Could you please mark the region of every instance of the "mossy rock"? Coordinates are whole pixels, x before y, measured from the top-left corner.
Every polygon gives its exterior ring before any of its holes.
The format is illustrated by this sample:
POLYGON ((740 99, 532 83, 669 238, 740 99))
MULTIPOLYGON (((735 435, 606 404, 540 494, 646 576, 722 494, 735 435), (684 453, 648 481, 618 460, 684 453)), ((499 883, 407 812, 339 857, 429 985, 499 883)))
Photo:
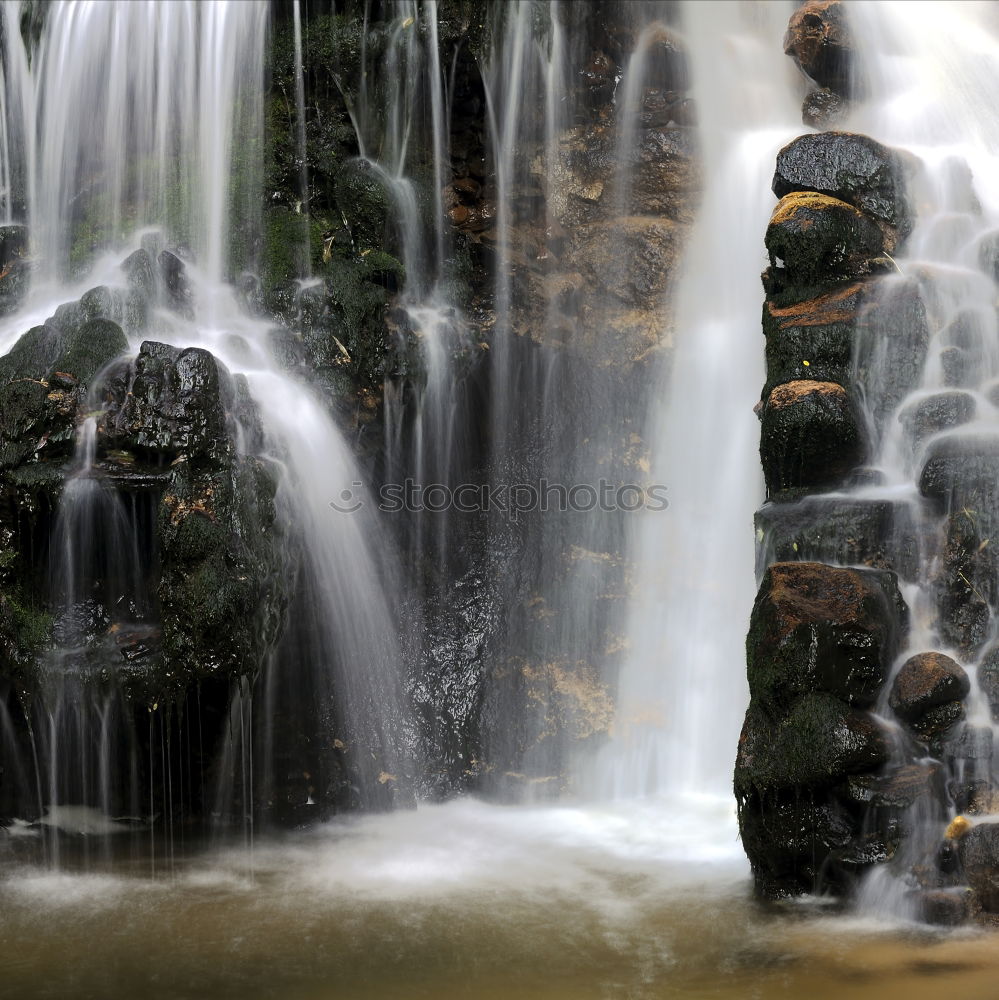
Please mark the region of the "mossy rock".
POLYGON ((747 714, 737 759, 735 783, 737 794, 746 794, 751 788, 763 793, 776 790, 795 789, 814 792, 832 786, 849 775, 875 772, 890 758, 890 741, 887 730, 870 714, 852 709, 833 695, 822 693, 805 694, 794 703, 784 717, 775 722, 762 710, 751 707, 747 714))
MULTIPOLYGON (((876 222, 854 206, 828 195, 796 191, 783 197, 776 207, 768 225, 765 241, 775 279, 783 285, 807 291, 858 279, 883 267, 884 235, 876 222)), ((811 297, 802 293, 801 299, 811 297)))
POLYGON ((390 227, 395 214, 392 196, 385 180, 374 166, 362 159, 355 159, 342 164, 336 176, 335 185, 336 204, 346 220, 357 251, 375 248, 392 247, 394 240, 390 227))
POLYGON ((772 186, 775 195, 780 199, 793 192, 809 191, 827 195, 851 204, 882 224, 886 238, 885 249, 891 252, 912 232, 912 218, 906 190, 906 169, 902 157, 894 150, 865 135, 838 131, 827 131, 800 136, 782 148, 778 155, 772 186))

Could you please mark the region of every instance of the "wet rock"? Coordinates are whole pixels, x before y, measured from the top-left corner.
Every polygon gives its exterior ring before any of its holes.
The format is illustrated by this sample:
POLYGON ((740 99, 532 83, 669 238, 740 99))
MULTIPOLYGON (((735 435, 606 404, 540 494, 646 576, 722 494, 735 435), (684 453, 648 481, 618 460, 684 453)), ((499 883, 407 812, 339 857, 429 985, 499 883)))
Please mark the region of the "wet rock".
POLYGON ((162 250, 158 257, 160 276, 164 290, 164 296, 168 305, 182 316, 193 318, 193 292, 184 263, 177 255, 167 250, 162 250))
POLYGON ((128 340, 119 325, 107 319, 93 319, 84 323, 78 334, 65 338, 62 350, 54 365, 54 370, 59 373, 73 375, 80 383, 87 384, 109 363, 129 351, 128 340))
POLYGON ((784 40, 784 52, 793 58, 802 71, 821 86, 841 95, 849 96, 851 92, 851 69, 853 50, 845 7, 839 0, 808 0, 795 11, 790 20, 784 40))
POLYGON ((790 793, 761 795, 751 791, 741 803, 739 818, 741 840, 752 867, 757 895, 769 899, 780 899, 817 891, 828 886, 825 877, 830 874, 827 860, 834 851, 847 848, 855 833, 855 823, 843 807, 832 801, 815 801, 811 797, 790 793))
POLYGON ((936 581, 940 614, 940 627, 943 638, 969 658, 981 647, 989 633, 991 609, 996 599, 996 558, 991 542, 995 525, 979 514, 979 508, 965 506, 947 517, 945 540, 941 570, 936 581))
POLYGON ((870 808, 891 809, 901 813, 907 810, 920 798, 935 798, 941 790, 942 766, 936 762, 905 765, 885 774, 868 774, 850 775, 842 792, 851 802, 870 808))
POLYGON ((769 497, 790 490, 818 490, 830 488, 844 481, 851 471, 863 462, 864 444, 857 413, 845 389, 836 383, 801 380, 776 386, 763 407, 760 450, 769 497))
MULTIPOLYGON (((560 224, 570 230, 585 223, 614 220, 620 213, 620 206, 615 200, 615 174, 619 152, 616 132, 601 123, 575 126, 560 136, 554 163, 550 166, 542 153, 532 161, 531 172, 542 183, 546 183, 550 171, 552 188, 549 193, 548 207, 560 224)), ((702 181, 696 136, 691 129, 667 126, 641 129, 631 156, 633 170, 629 190, 628 214, 661 216, 683 222, 692 221, 702 181)))
POLYGON ((765 302, 763 312, 763 329, 766 340, 767 379, 762 398, 766 399, 774 387, 782 383, 807 379, 848 385, 850 380, 855 326, 859 312, 868 294, 868 283, 856 282, 812 299, 786 306, 779 306, 771 301, 765 302))
POLYGON ((389 223, 392 216, 392 199, 385 181, 366 160, 354 159, 343 164, 337 173, 334 185, 336 203, 346 220, 356 249, 365 249, 376 247, 392 249, 387 241, 389 223))
POLYGON ((772 188, 777 197, 782 198, 793 192, 817 192, 850 204, 880 223, 885 236, 884 249, 890 252, 911 232, 912 222, 905 185, 905 168, 902 160, 895 151, 862 134, 831 131, 799 136, 778 153, 772 188))
POLYGON ((913 735, 926 745, 931 754, 935 756, 943 756, 945 744, 965 717, 965 705, 959 701, 950 701, 931 708, 908 724, 908 728, 913 735))
POLYGON ((927 456, 920 478, 920 493, 942 508, 959 509, 963 506, 980 514, 992 506, 991 502, 999 493, 999 437, 969 433, 963 434, 950 434, 932 443, 927 448, 927 456))
POLYGON ((996 789, 992 782, 986 779, 971 779, 967 780, 952 781, 948 785, 948 795, 957 811, 970 815, 986 815, 996 812, 997 800, 996 789))
POLYGON ((988 912, 999 912, 999 823, 980 823, 973 828, 961 839, 959 851, 962 866, 969 884, 982 908, 988 912))
POLYGON ((966 392, 953 391, 936 393, 913 402, 900 413, 899 418, 905 427, 908 434, 917 446, 933 435, 969 422, 974 419, 977 405, 974 396, 966 392))
POLYGON ((789 302, 806 299, 831 286, 884 270, 890 266, 882 255, 884 246, 883 233, 875 221, 853 206, 830 196, 808 192, 795 191, 783 197, 775 209, 768 226, 765 241, 771 264, 765 280, 765 288, 772 298, 784 291, 789 302))
POLYGON ((972 899, 966 889, 941 890, 922 891, 917 897, 919 918, 926 923, 937 926, 955 927, 966 923, 972 914, 972 899))
POLYGON ((21 225, 0 226, 0 315, 4 315, 15 311, 21 304, 27 292, 29 280, 29 267, 26 259, 28 251, 28 229, 21 225))
POLYGON ((13 466, 44 450, 46 454, 64 454, 72 450, 76 411, 93 376, 128 348, 127 338, 116 324, 103 320, 92 320, 66 333, 49 324, 33 328, 19 339, 12 350, 0 362, 0 466, 13 466))
POLYGON ((822 874, 840 891, 846 887, 839 880, 890 854, 891 846, 864 851, 860 824, 829 790, 850 774, 875 771, 889 759, 888 739, 873 717, 853 709, 828 694, 808 694, 799 699, 785 716, 777 721, 755 703, 750 705, 740 739, 735 772, 735 787, 742 840, 753 870, 758 893, 771 898, 818 890, 822 874))
POLYGON ((834 128, 849 114, 850 104, 843 96, 834 92, 828 88, 822 88, 810 92, 805 98, 802 107, 802 122, 807 126, 821 130, 834 128))
POLYGON ((231 452, 230 414, 235 398, 235 389, 229 372, 207 351, 197 348, 182 349, 147 341, 142 344, 132 370, 109 383, 110 406, 100 425, 105 447, 170 456, 171 460, 182 454, 192 457, 221 457, 231 452))
POLYGON ((757 538, 757 577, 761 576, 770 563, 801 560, 843 565, 864 565, 878 569, 888 569, 907 579, 915 579, 919 564, 920 536, 915 506, 905 501, 869 500, 807 496, 796 502, 766 503, 755 515, 757 538))
POLYGON ((148 302, 152 302, 155 298, 156 292, 156 273, 152 257, 146 249, 142 248, 133 252, 121 263, 121 269, 125 276, 129 288, 148 302))
POLYGON ((974 386, 977 382, 977 375, 975 359, 971 353, 960 347, 950 346, 941 351, 940 362, 943 373, 944 384, 950 387, 967 387, 974 386))
POLYGON ((889 700, 892 710, 904 721, 913 722, 925 715, 927 711, 953 701, 962 701, 970 691, 970 681, 964 669, 950 657, 938 652, 926 652, 910 657, 895 676, 889 700))
POLYGON ((753 702, 776 708, 805 693, 824 692, 855 706, 872 706, 882 686, 906 624, 907 611, 899 593, 895 575, 884 571, 837 568, 817 563, 790 563, 773 564, 765 575, 753 607, 747 641, 748 679, 753 702))

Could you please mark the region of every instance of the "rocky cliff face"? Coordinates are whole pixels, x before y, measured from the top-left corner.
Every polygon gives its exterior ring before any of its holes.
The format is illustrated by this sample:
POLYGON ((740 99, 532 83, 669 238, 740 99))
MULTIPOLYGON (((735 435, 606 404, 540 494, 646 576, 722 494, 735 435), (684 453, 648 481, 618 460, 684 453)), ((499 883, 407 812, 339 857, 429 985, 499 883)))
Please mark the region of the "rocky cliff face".
MULTIPOLYGON (((86 691, 72 695, 121 713, 128 754, 151 762, 154 748, 191 778, 181 807, 189 817, 207 816, 234 692, 260 692, 263 666, 276 655, 296 656, 300 540, 275 510, 281 467, 264 452, 261 424, 245 382, 205 349, 167 346, 156 339, 162 314, 190 321, 197 304, 181 235, 167 247, 151 239, 123 262, 115 279, 60 307, 0 361, 0 693, 24 761, 56 678, 79 675, 86 691), (91 567, 69 581, 58 576, 74 536, 115 539, 107 551, 71 554, 91 567)), ((499 273, 512 289, 506 362, 525 391, 540 394, 551 372, 560 372, 560 406, 533 396, 519 405, 518 432, 529 428, 506 475, 600 434, 604 402, 627 399, 634 414, 599 458, 609 477, 633 478, 644 453, 637 426, 650 358, 670 339, 664 307, 699 193, 697 132, 683 47, 666 25, 644 39, 648 64, 634 123, 619 116, 615 99, 638 39, 628 4, 596 3, 563 13, 574 21, 569 100, 578 111, 558 134, 518 150, 507 244, 499 247, 497 166, 490 151, 483 61, 505 26, 503 12, 451 0, 438 4, 437 41, 448 88, 445 175, 435 179, 430 122, 417 122, 406 167, 422 238, 432 242, 438 201, 446 216, 438 289, 466 331, 448 361, 454 399, 461 400, 462 478, 480 484, 496 473, 485 443, 500 402, 494 368, 499 273)), ((292 7, 276 3, 270 48, 260 225, 233 225, 226 266, 245 308, 272 323, 266 350, 321 399, 350 438, 374 486, 393 474, 385 440, 411 441, 427 376, 425 346, 411 316, 404 210, 393 180, 377 165, 399 48, 411 31, 429 46, 427 23, 408 24, 391 3, 310 16, 303 30, 303 105, 297 103, 292 7)), ((533 639, 566 628, 542 590, 573 574, 600 581, 601 622, 626 596, 628 572, 620 551, 590 551, 566 527, 554 570, 541 566, 541 544, 521 523, 498 526, 487 516, 466 518, 451 563, 409 565, 416 595, 403 612, 408 693, 419 722, 406 738, 424 767, 405 777, 424 794, 444 796, 466 787, 560 787, 562 758, 551 745, 603 739, 613 715, 605 664, 571 657, 538 657, 533 639)), ((336 707, 323 703, 307 728, 278 718, 270 786, 230 805, 234 812, 256 804, 286 823, 356 805, 341 741, 330 734, 336 707)), ((0 229, 0 314, 20 307, 34 263, 25 228, 0 229)), ((95 221, 73 219, 72 269, 82 276, 106 241, 95 221)), ((0 817, 37 808, 30 781, 0 773, 0 817)), ((255 139, 248 136, 233 161, 234 200, 255 181, 255 139)), ((169 767, 150 764, 135 779, 164 802, 169 767)), ((610 666, 620 642, 600 631, 610 666)))

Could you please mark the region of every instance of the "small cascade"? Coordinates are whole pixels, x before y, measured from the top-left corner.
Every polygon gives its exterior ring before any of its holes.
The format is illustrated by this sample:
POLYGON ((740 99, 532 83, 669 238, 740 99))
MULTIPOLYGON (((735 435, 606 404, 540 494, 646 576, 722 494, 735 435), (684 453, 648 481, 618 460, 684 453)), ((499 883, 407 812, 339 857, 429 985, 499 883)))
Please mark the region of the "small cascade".
POLYGON ((925 623, 897 665, 888 714, 900 716, 910 737, 904 764, 928 745, 937 784, 929 804, 920 796, 904 819, 910 836, 893 864, 872 875, 863 886, 861 907, 883 915, 924 918, 949 891, 951 904, 941 920, 965 906, 957 886, 980 877, 972 868, 960 874, 958 845, 964 829, 947 825, 962 813, 973 823, 992 822, 997 775, 992 750, 996 731, 990 684, 994 643, 995 565, 989 544, 999 511, 989 456, 999 440, 994 385, 999 374, 999 330, 995 310, 995 274, 989 249, 999 217, 999 191, 996 187, 995 128, 989 109, 969 96, 995 85, 999 75, 999 55, 993 19, 971 5, 944 8, 932 5, 903 13, 896 5, 857 4, 850 21, 858 41, 858 65, 867 99, 856 107, 849 125, 916 154, 921 167, 912 182, 919 205, 919 217, 899 267, 925 309, 924 342, 908 347, 918 366, 906 395, 883 366, 867 362, 881 406, 882 431, 876 463, 888 489, 905 490, 920 500, 924 551, 913 594, 917 616, 925 623), (926 649, 943 654, 933 662, 941 692, 938 706, 928 713, 908 701, 915 679, 930 675, 926 649))
POLYGON ((142 534, 133 497, 131 508, 95 466, 98 418, 86 416, 77 431, 75 451, 56 514, 48 554, 49 603, 53 611, 52 647, 43 662, 41 690, 34 697, 29 719, 37 795, 38 824, 54 833, 49 842, 49 861, 59 863, 60 847, 58 832, 127 832, 145 812, 146 803, 139 799, 139 741, 127 696, 118 683, 120 652, 154 627, 155 613, 146 575, 150 568, 148 541, 142 534), (94 642, 101 634, 108 637, 104 643, 94 642), (132 818, 122 823, 112 818, 121 816, 132 818))

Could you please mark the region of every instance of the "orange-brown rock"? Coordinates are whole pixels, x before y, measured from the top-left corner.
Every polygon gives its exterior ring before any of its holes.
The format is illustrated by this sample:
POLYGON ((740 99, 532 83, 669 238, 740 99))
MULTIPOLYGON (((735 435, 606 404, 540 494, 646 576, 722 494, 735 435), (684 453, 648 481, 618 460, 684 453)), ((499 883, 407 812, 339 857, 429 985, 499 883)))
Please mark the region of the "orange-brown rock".
POLYGON ((790 20, 784 40, 784 51, 793 58, 803 72, 821 86, 841 95, 848 96, 851 91, 851 73, 852 45, 843 4, 838 0, 809 0, 795 11, 790 20))

